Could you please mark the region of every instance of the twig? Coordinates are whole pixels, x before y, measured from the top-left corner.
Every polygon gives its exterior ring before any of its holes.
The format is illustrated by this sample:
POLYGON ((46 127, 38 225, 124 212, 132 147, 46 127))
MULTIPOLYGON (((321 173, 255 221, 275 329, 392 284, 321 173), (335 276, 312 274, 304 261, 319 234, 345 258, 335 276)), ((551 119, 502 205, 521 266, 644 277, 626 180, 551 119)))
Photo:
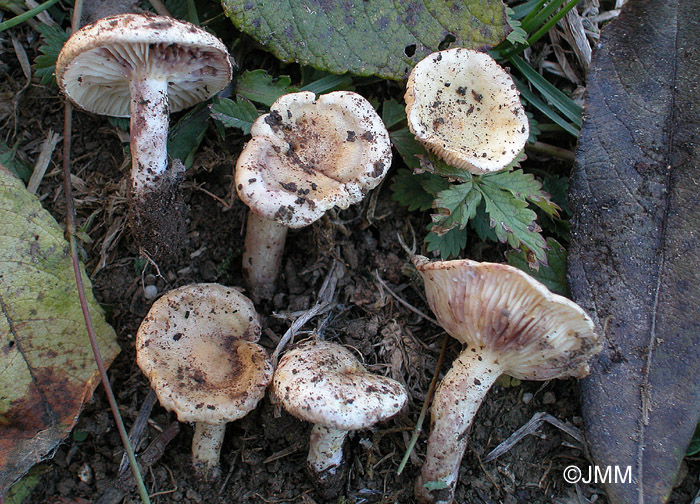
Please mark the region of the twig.
POLYGON ((483 462, 487 463, 499 457, 509 451, 522 439, 526 436, 535 432, 540 427, 543 422, 547 422, 563 431, 580 443, 583 443, 583 438, 579 430, 561 421, 549 414, 544 412, 538 412, 525 424, 518 429, 489 453, 485 458, 483 462))
MULTIPOLYGON (((134 447, 138 446, 141 436, 150 416, 153 407, 157 400, 156 394, 151 387, 139 411, 138 415, 129 432, 129 439, 134 447)), ((128 458, 126 452, 125 452, 122 457, 118 473, 120 475, 125 472, 128 467, 128 458)))
POLYGON ((280 354, 296 332, 300 330, 308 321, 317 315, 325 312, 329 310, 332 304, 332 299, 334 295, 338 279, 342 277, 344 273, 344 269, 341 263, 334 261, 320 289, 316 304, 296 319, 282 337, 271 357, 273 367, 276 367, 280 354))
POLYGON ((440 326, 439 322, 435 319, 427 315, 410 304, 404 300, 391 290, 388 286, 379 275, 378 271, 375 269, 375 275, 380 284, 402 305, 418 315, 438 326, 440 326))
POLYGON ((41 147, 41 150, 36 162, 30 179, 27 185, 27 189, 30 193, 35 194, 43 178, 55 148, 61 137, 52 131, 49 131, 48 135, 41 147))
POLYGON ((149 0, 149 2, 156 12, 158 14, 164 16, 172 17, 172 15, 165 5, 161 0, 149 0))
POLYGON ((420 434, 422 431, 422 425, 427 414, 428 409, 436 388, 440 371, 445 357, 449 335, 445 334, 442 346, 438 360, 436 364, 436 368, 420 413, 404 456, 397 470, 397 475, 401 474, 412 452, 420 434))
MULTIPOLYGON (((64 180, 64 188, 66 211, 66 232, 68 236, 76 285, 87 332, 104 389, 119 433, 130 462, 134 478, 143 504, 151 504, 138 467, 135 456, 118 409, 117 403, 112 390, 98 343, 87 302, 81 272, 76 241, 76 228, 72 193, 70 152, 71 148, 72 106, 67 97, 64 101, 64 126, 62 159, 64 180)), ((84 0, 75 0, 72 22, 72 33, 78 30, 84 0)))
POLYGON ((546 155, 569 162, 575 162, 575 153, 567 149, 566 149, 537 141, 537 142, 526 144, 526 150, 535 152, 546 155))

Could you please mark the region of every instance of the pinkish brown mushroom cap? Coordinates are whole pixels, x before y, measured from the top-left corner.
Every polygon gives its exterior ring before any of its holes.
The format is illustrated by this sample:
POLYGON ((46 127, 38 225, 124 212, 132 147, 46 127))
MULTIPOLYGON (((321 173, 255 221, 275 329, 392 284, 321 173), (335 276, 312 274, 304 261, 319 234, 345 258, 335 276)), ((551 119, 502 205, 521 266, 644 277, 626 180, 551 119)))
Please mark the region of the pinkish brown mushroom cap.
POLYGON ((167 82, 170 113, 178 111, 210 98, 229 83, 232 71, 226 47, 219 39, 193 24, 166 17, 147 14, 122 14, 106 17, 84 27, 73 35, 64 46, 56 62, 56 79, 60 89, 79 107, 94 113, 118 117, 130 117, 130 79, 135 72, 149 73, 150 78, 167 82))
POLYGON ((410 73, 405 94, 406 110, 409 128, 416 138, 439 157, 455 167, 477 174, 495 172, 508 166, 523 149, 529 135, 529 123, 519 98, 519 94, 513 80, 487 53, 463 48, 454 48, 431 54, 418 63, 410 73))
POLYGON ((413 261, 424 280, 428 302, 440 325, 452 336, 471 348, 478 349, 495 354, 503 372, 520 379, 541 380, 564 377, 584 377, 589 373, 588 359, 600 350, 599 336, 591 319, 579 306, 568 299, 553 293, 526 273, 509 265, 468 260, 440 261, 431 262, 421 256, 415 256, 413 261))
POLYGON ((335 206, 344 209, 362 199, 368 191, 379 184, 390 167, 392 157, 389 136, 381 120, 369 102, 359 94, 347 91, 339 91, 318 96, 310 92, 291 93, 280 97, 271 107, 270 113, 260 116, 251 127, 252 138, 241 153, 236 165, 235 182, 239 196, 256 214, 292 228, 297 228, 309 225, 335 206))
POLYGON ((272 365, 264 348, 256 344, 260 334, 260 323, 251 301, 234 289, 215 284, 194 284, 170 291, 155 302, 139 328, 136 339, 137 363, 149 380, 163 407, 176 413, 180 421, 219 424, 241 418, 256 407, 272 377, 272 365))
POLYGON ((395 380, 368 372, 351 351, 339 344, 325 341, 309 341, 301 344, 283 355, 274 374, 271 391, 286 410, 299 419, 344 431, 364 429, 389 418, 399 412, 407 400, 407 394, 403 386, 395 380))

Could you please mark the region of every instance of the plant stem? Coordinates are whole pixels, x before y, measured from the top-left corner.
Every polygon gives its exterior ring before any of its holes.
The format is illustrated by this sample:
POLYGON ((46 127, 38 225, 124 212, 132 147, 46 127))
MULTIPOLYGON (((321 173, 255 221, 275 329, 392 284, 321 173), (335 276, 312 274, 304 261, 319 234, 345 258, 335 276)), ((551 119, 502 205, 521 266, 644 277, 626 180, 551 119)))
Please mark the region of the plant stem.
MULTIPOLYGON (((78 249, 75 236, 76 231, 70 171, 71 163, 70 157, 71 145, 72 115, 72 106, 67 97, 64 101, 64 126, 62 159, 64 180, 64 187, 66 210, 66 225, 77 289, 87 331, 98 371, 124 447, 129 459, 138 490, 143 504, 150 504, 150 500, 138 467, 135 455, 119 412, 118 406, 112 390, 98 343, 87 304, 78 255, 78 249)), ((72 32, 77 31, 82 10, 83 0, 76 0, 72 20, 72 32)))
POLYGON ((552 157, 573 163, 575 160, 575 153, 570 150, 538 141, 526 144, 526 150, 534 151, 535 152, 548 155, 552 157))
POLYGON ((397 470, 397 475, 401 474, 414 448, 419 436, 422 431, 422 425, 424 421, 430 404, 438 382, 440 370, 444 361, 449 335, 445 334, 433 377, 431 381, 430 386, 412 434, 410 441, 403 458, 397 470))
POLYGON ((59 1, 57 0, 48 0, 42 4, 32 9, 14 17, 0 24, 0 32, 1 32, 18 25, 32 18, 47 9, 59 1))

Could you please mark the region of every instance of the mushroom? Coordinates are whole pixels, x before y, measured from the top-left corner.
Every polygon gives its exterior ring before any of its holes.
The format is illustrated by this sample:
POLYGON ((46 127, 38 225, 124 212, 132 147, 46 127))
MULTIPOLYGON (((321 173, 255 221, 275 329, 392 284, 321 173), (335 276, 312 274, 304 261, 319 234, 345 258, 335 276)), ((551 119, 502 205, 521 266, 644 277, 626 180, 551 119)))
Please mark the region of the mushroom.
POLYGON ((64 45, 58 57, 55 70, 57 83, 65 95, 78 107, 93 113, 118 117, 130 117, 131 183, 131 222, 137 238, 146 252, 156 258, 172 254, 171 247, 184 236, 184 208, 178 182, 185 168, 180 161, 168 169, 167 145, 169 112, 179 111, 209 98, 225 87, 231 79, 232 70, 227 51, 221 40, 190 23, 151 14, 121 14, 100 19, 74 33, 64 45))
POLYGON ((252 139, 247 143, 236 164, 235 182, 239 198, 250 207, 243 256, 243 271, 253 299, 270 299, 274 292, 288 228, 300 228, 311 224, 334 206, 344 209, 361 200, 369 190, 377 186, 386 174, 392 159, 389 135, 380 118, 367 100, 355 92, 337 91, 316 97, 312 92, 301 92, 284 95, 274 102, 269 113, 258 117, 251 127, 252 139))
POLYGON ((588 360, 600 350, 599 338, 592 321, 580 307, 568 299, 552 293, 544 286, 522 271, 508 265, 461 260, 431 262, 423 256, 414 256, 413 261, 424 280, 427 300, 438 321, 447 333, 464 344, 464 348, 442 380, 435 394, 431 412, 431 428, 425 461, 416 484, 416 496, 421 503, 452 503, 461 460, 468 441, 466 434, 487 391, 502 373, 522 380, 544 380, 567 377, 585 377, 589 371, 588 360))
POLYGON ((419 62, 410 73, 405 93, 406 111, 409 128, 419 141, 447 163, 475 174, 481 174, 498 171, 509 165, 523 149, 529 135, 529 123, 519 98, 519 94, 513 80, 487 53, 463 48, 454 48, 431 54, 419 62))
POLYGON ((260 335, 260 323, 252 302, 236 290, 217 284, 191 284, 171 291, 154 302, 148 314, 139 327, 136 338, 137 364, 148 378, 163 407, 176 413, 179 421, 196 423, 192 447, 192 458, 195 469, 203 478, 212 479, 217 477, 220 452, 227 422, 241 418, 256 407, 272 378, 273 368, 265 349, 256 343, 260 335))
POLYGON ((299 419, 313 423, 307 460, 307 468, 316 486, 325 498, 331 498, 340 490, 346 473, 341 469, 344 440, 349 431, 369 428, 376 423, 387 419, 399 412, 407 400, 406 390, 400 383, 389 378, 368 372, 348 349, 337 343, 315 340, 310 340, 302 343, 283 355, 274 374, 271 390, 274 400, 280 403, 284 409, 299 419))

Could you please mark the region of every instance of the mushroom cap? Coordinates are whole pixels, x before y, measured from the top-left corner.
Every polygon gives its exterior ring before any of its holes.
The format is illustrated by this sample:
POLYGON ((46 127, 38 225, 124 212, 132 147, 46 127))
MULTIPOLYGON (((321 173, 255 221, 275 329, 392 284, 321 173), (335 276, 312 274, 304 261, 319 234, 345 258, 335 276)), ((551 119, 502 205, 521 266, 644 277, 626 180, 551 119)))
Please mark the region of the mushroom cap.
POLYGON ((236 164, 235 181, 239 197, 258 215, 293 228, 303 227, 312 223, 335 205, 343 209, 361 200, 368 191, 379 184, 390 167, 392 157, 389 136, 383 123, 369 102, 359 94, 347 91, 336 91, 316 97, 314 93, 302 92, 283 95, 271 107, 270 113, 260 116, 251 127, 252 139, 247 143, 236 164))
POLYGON ((260 334, 260 322, 251 301, 234 289, 215 284, 193 284, 170 291, 154 302, 138 330, 136 338, 137 364, 149 379, 163 407, 176 413, 181 422, 223 423, 240 418, 256 407, 272 377, 273 368, 266 351, 256 343, 260 334))
POLYGON ((490 352, 502 367, 503 372, 520 379, 541 380, 570 376, 583 377, 589 373, 588 359, 601 349, 595 325, 583 309, 567 298, 554 294, 526 273, 509 265, 468 260, 439 261, 431 262, 421 256, 414 256, 413 261, 424 280, 428 302, 441 326, 453 337, 474 349, 490 352))
POLYGON ((283 355, 274 374, 271 389, 274 396, 290 414, 302 420, 340 430, 356 430, 366 428, 399 412, 407 400, 407 394, 403 386, 395 380, 368 372, 348 349, 337 343, 312 340, 300 344, 283 355))
POLYGON ((431 54, 418 63, 410 73, 405 94, 406 110, 409 128, 419 141, 438 156, 453 166, 477 174, 499 171, 509 165, 523 149, 529 135, 529 123, 519 98, 519 94, 513 80, 488 54, 464 48, 454 48, 431 54))
POLYGON ((219 39, 193 24, 167 17, 148 14, 121 14, 103 18, 82 28, 70 37, 59 54, 55 69, 57 83, 66 96, 79 107, 94 113, 118 117, 130 117, 130 80, 133 75, 142 75, 147 72, 150 78, 167 81, 170 112, 175 112, 208 99, 226 86, 231 78, 232 70, 226 47, 219 39))

